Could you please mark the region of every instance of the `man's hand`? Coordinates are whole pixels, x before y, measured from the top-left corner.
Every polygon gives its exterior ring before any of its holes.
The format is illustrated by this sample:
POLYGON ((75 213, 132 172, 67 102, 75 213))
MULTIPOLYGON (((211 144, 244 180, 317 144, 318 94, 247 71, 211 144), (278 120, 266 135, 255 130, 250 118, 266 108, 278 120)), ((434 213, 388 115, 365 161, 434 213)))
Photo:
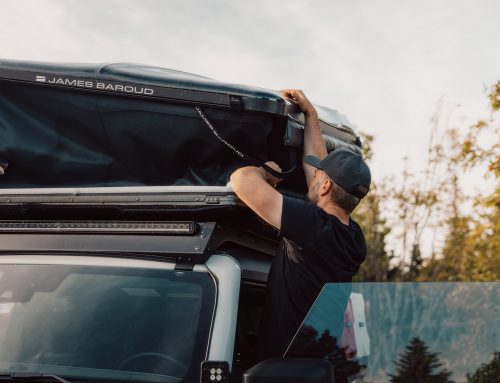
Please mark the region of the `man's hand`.
MULTIPOLYGON (((264 171, 264 175, 263 173, 265 179, 272 187, 276 187, 278 183, 282 181, 282 179, 275 177, 264 169, 265 168, 260 168, 264 171)), ((264 163, 271 168, 276 171, 281 172, 282 170, 279 165, 272 161, 267 161, 269 162, 264 163)))
POLYGON ((316 114, 316 110, 313 105, 301 90, 289 89, 284 89, 280 91, 284 98, 293 103, 297 104, 301 111, 306 115, 312 115, 316 114))

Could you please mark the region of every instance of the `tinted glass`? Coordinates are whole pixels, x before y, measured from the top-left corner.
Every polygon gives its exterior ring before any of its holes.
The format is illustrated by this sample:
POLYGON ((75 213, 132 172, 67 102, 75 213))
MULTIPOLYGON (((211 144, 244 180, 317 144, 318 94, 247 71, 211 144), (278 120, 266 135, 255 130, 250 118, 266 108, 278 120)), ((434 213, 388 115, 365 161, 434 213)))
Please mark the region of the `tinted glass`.
POLYGON ((0 371, 24 371, 56 374, 65 377, 77 377, 92 381, 92 379, 177 382, 197 379, 199 375, 199 365, 205 359, 215 297, 214 282, 208 273, 161 270, 50 265, 0 265, 0 371))
POLYGON ((309 313, 287 352, 286 356, 305 356, 327 358, 335 365, 337 381, 342 382, 349 378, 357 377, 359 382, 500 382, 500 282, 485 283, 383 283, 329 284, 325 286, 309 313))

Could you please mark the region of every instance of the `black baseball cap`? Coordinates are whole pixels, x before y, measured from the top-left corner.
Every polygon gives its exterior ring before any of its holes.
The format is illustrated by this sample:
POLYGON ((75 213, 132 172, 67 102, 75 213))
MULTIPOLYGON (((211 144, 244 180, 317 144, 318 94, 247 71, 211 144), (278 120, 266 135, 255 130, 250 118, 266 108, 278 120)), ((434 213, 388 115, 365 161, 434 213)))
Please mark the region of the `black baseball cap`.
POLYGON ((305 156, 304 161, 308 164, 322 170, 338 185, 344 189, 348 193, 360 199, 366 195, 370 187, 371 179, 371 174, 368 166, 359 155, 350 150, 343 148, 338 148, 331 152, 322 160, 314 156, 305 156))

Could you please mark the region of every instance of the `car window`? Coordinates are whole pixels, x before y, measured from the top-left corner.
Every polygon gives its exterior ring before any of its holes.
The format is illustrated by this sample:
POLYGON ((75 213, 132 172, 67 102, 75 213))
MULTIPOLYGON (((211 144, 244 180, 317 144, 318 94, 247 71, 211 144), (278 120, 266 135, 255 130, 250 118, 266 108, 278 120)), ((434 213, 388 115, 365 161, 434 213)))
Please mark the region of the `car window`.
POLYGON ((328 359, 334 364, 338 381, 355 377, 364 382, 404 382, 411 381, 454 382, 479 382, 481 376, 500 367, 500 282, 471 283, 444 283, 373 283, 329 284, 325 285, 287 351, 289 357, 315 357, 328 359), (344 307, 339 308, 340 301, 344 307))
POLYGON ((0 265, 0 369, 4 371, 24 371, 53 374, 90 380, 94 378, 120 380, 157 381, 159 376, 164 381, 178 382, 187 380, 199 373, 199 365, 205 359, 215 299, 215 285, 210 275, 204 272, 56 265, 0 265))

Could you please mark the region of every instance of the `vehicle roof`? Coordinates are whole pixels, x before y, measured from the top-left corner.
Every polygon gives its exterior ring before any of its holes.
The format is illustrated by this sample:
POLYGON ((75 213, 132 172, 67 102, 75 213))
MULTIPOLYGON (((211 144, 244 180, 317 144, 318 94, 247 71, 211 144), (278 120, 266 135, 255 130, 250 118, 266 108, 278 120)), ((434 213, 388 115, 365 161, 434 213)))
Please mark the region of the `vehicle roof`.
MULTIPOLYGON (((229 83, 190 73, 166 68, 129 63, 108 63, 100 64, 78 63, 57 63, 0 59, 0 81, 9 80, 48 85, 47 83, 39 80, 50 75, 73 79, 78 78, 120 83, 148 85, 156 87, 153 97, 167 98, 183 97, 196 101, 205 100, 209 104, 218 104, 233 107, 235 101, 230 96, 242 96, 242 105, 237 106, 244 109, 269 113, 285 116, 294 112, 294 108, 282 98, 278 91, 271 90, 253 86, 229 83), (181 93, 165 92, 169 89, 183 89, 181 93)), ((355 130, 355 126, 342 114, 333 109, 316 105, 320 120, 330 125, 355 130)), ((302 119, 297 114, 297 119, 302 119)))
POLYGON ((278 92, 261 88, 250 86, 228 83, 211 79, 203 76, 177 70, 153 66, 130 63, 103 63, 99 64, 77 63, 55 63, 31 61, 5 60, 0 60, 0 68, 25 71, 40 72, 60 75, 77 76, 99 79, 117 80, 131 82, 147 83, 153 85, 217 92, 226 92, 263 97, 276 100, 283 100, 278 92))

